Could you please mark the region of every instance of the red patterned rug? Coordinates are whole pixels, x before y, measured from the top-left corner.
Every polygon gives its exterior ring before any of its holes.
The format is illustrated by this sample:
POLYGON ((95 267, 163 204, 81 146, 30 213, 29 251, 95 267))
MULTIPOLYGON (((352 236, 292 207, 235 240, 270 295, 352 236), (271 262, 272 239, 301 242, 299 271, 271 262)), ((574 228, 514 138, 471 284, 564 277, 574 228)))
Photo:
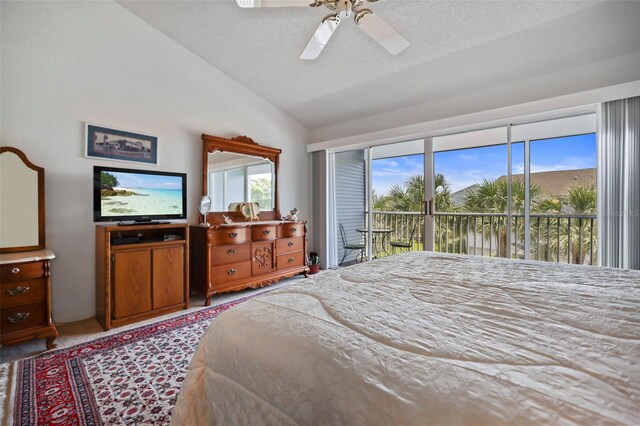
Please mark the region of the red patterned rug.
POLYGON ((10 409, 14 425, 118 425, 122 424, 141 425, 159 425, 168 424, 190 361, 204 332, 213 319, 220 313, 239 303, 255 296, 251 296, 227 303, 70 347, 45 353, 35 357, 18 361, 14 365, 14 384, 13 399, 10 409))

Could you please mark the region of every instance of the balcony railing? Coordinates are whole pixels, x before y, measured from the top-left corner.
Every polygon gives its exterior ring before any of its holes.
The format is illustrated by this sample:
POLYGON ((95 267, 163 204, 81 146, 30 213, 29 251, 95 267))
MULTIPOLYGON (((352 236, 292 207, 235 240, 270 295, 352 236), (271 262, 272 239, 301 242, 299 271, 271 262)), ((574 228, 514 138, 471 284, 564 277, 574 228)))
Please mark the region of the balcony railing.
MULTIPOLYGON (((523 214, 512 214, 510 220, 506 214, 494 213, 449 213, 435 213, 435 251, 495 257, 507 257, 510 248, 511 258, 525 259, 525 219, 523 214)), ((554 262, 593 265, 597 263, 597 217, 593 215, 559 214, 531 214, 529 228, 529 259, 554 262)), ((408 242, 411 237, 412 228, 416 229, 411 242, 414 250, 422 250, 424 246, 423 235, 424 216, 417 212, 384 212, 374 211, 373 216, 373 227, 389 229, 391 233, 385 240, 384 250, 380 250, 381 255, 393 254, 390 243, 394 241, 408 242)))

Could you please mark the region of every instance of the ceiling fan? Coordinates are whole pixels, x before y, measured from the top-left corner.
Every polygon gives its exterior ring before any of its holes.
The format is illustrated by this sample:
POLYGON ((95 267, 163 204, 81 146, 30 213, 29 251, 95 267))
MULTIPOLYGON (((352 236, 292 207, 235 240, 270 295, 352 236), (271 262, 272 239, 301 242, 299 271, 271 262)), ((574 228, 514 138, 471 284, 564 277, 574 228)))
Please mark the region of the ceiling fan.
POLYGON ((299 58, 306 60, 316 59, 320 54, 342 20, 353 14, 357 25, 390 53, 394 55, 409 47, 409 42, 381 18, 370 10, 362 7, 366 2, 375 3, 380 0, 236 0, 239 7, 246 8, 277 7, 317 7, 324 6, 334 12, 324 18, 299 58))

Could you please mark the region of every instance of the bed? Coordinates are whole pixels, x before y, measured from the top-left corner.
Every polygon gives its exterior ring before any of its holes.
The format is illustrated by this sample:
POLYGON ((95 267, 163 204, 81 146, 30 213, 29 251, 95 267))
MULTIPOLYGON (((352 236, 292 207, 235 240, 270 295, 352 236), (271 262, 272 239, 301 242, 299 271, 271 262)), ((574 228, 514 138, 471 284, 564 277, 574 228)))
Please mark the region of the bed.
POLYGON ((633 271, 422 252, 411 252, 325 273, 241 304, 219 316, 204 335, 191 364, 172 416, 172 425, 242 425, 342 424, 346 425, 507 424, 639 424, 640 415, 640 271, 633 271))

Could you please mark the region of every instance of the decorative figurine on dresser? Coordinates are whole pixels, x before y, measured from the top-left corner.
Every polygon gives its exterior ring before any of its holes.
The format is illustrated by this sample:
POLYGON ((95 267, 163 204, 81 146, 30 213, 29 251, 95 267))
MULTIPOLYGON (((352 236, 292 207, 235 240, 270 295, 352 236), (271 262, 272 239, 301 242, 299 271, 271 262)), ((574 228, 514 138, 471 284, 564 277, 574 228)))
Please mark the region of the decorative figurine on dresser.
POLYGON ((190 226, 191 280, 192 287, 202 292, 206 297, 205 305, 209 305, 211 296, 220 293, 266 286, 301 273, 308 274, 307 260, 307 221, 281 220, 278 193, 278 172, 280 149, 262 146, 245 136, 228 139, 203 134, 203 194, 208 195, 212 201, 211 211, 205 219, 210 226, 190 226))
POLYGON ((16 343, 37 338, 46 338, 46 349, 53 349, 57 347, 55 342, 58 332, 52 320, 51 305, 50 261, 56 257, 53 252, 45 248, 45 212, 44 189, 44 169, 31 163, 22 151, 11 147, 0 147, 0 317, 0 343, 3 345, 16 343))

